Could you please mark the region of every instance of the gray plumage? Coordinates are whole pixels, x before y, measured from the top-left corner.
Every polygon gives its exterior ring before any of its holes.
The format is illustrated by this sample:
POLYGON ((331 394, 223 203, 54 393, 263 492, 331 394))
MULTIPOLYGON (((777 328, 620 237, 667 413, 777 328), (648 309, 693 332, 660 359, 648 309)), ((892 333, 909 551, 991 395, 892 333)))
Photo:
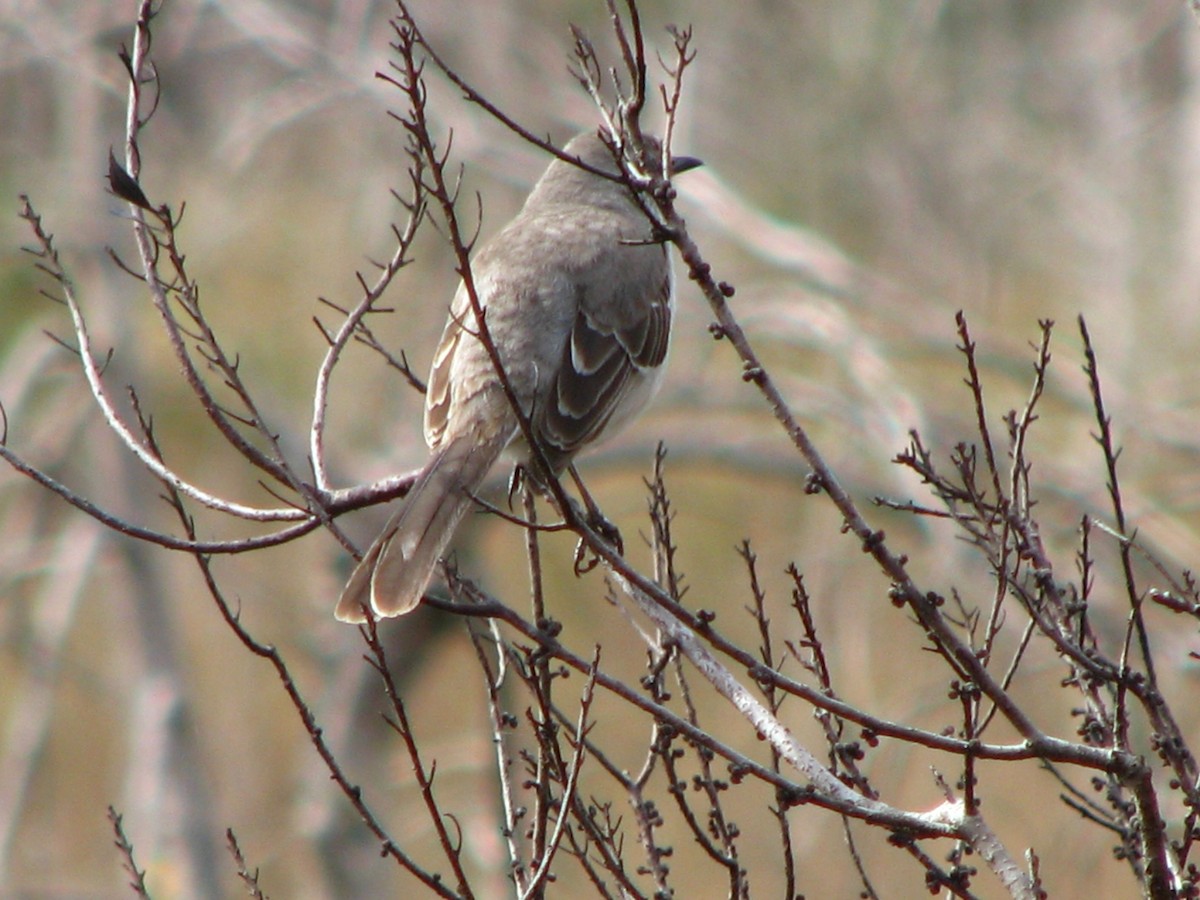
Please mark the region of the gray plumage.
MULTIPOLYGON (((584 446, 622 427, 651 400, 663 373, 673 312, 673 281, 666 246, 651 242, 650 222, 626 186, 556 159, 538 181, 518 215, 477 253, 471 264, 474 284, 506 376, 556 476, 584 446)), ((403 503, 355 569, 338 602, 336 617, 347 622, 363 622, 365 605, 382 617, 402 615, 417 606, 458 524, 497 458, 517 438, 519 458, 529 459, 519 425, 483 343, 465 287, 460 284, 431 367, 423 427, 432 456, 403 503)), ((616 174, 620 170, 609 148, 594 132, 575 137, 564 149, 596 169, 616 174)), ((700 164, 689 158, 674 161, 676 172, 700 164)))

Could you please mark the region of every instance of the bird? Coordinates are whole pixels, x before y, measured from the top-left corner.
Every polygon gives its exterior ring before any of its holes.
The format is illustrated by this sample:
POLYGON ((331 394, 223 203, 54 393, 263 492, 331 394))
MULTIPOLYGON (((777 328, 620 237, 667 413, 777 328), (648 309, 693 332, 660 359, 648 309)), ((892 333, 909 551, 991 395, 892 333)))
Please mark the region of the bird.
MULTIPOLYGON (((663 379, 675 304, 671 258, 623 172, 614 145, 599 131, 587 131, 567 142, 563 154, 583 162, 586 168, 556 156, 534 186, 518 214, 474 255, 470 268, 478 301, 505 378, 553 477, 560 475, 580 451, 617 432, 648 404, 663 379)), ((420 602, 459 523, 494 464, 511 444, 519 465, 536 474, 535 456, 523 435, 521 423, 485 344, 465 281, 456 290, 441 338, 433 355, 424 408, 424 436, 431 454, 401 505, 357 564, 338 600, 335 616, 343 622, 363 623, 369 613, 379 619, 407 614, 420 602)), ((678 174, 703 164, 697 158, 682 156, 671 158, 669 174, 678 174)), ((661 144, 650 136, 644 139, 648 164, 661 165, 661 144)))

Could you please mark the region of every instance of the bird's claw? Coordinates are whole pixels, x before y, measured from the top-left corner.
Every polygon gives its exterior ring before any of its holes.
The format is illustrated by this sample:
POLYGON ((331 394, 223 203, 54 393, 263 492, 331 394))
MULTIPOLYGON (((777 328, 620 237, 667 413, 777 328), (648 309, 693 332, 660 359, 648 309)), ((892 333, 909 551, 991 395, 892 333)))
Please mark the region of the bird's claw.
MULTIPOLYGON (((606 518, 597 509, 592 509, 587 516, 587 524, 589 528, 600 536, 602 540, 614 547, 618 555, 623 555, 624 551, 622 537, 616 525, 606 518)), ((589 547, 582 537, 577 544, 574 559, 574 571, 577 576, 588 573, 594 569, 600 561, 599 556, 588 553, 589 547)))

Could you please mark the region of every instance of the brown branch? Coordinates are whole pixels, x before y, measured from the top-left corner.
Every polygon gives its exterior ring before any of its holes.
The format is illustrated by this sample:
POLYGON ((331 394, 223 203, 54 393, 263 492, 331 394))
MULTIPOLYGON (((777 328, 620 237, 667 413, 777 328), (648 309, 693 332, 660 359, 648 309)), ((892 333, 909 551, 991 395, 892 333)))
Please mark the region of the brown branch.
POLYGON ((377 619, 368 615, 367 623, 359 628, 370 650, 369 662, 379 675, 392 712, 384 719, 403 742, 430 822, 437 836, 443 855, 453 871, 460 897, 469 898, 474 896, 462 864, 461 836, 452 837, 446 825, 447 816, 443 814, 433 791, 436 762, 429 766, 425 764, 404 704, 396 685, 377 631, 377 619))
POLYGON ((110 805, 107 810, 108 818, 114 833, 114 844, 119 850, 122 860, 122 866, 130 878, 129 886, 137 897, 150 900, 150 895, 147 890, 145 882, 145 871, 138 868, 134 859, 134 848, 124 832, 123 823, 123 817, 110 805))

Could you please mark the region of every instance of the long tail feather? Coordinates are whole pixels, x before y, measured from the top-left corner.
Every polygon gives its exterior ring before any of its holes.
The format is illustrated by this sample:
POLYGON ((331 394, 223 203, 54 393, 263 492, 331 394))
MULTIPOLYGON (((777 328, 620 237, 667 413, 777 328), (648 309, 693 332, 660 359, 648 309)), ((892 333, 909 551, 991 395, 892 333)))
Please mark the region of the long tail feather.
POLYGON ((376 539, 354 571, 339 599, 335 615, 344 622, 359 623, 365 620, 364 608, 369 606, 377 617, 402 616, 418 605, 459 522, 471 503, 472 498, 507 443, 504 435, 482 440, 472 433, 453 440, 435 453, 398 511, 376 539))

